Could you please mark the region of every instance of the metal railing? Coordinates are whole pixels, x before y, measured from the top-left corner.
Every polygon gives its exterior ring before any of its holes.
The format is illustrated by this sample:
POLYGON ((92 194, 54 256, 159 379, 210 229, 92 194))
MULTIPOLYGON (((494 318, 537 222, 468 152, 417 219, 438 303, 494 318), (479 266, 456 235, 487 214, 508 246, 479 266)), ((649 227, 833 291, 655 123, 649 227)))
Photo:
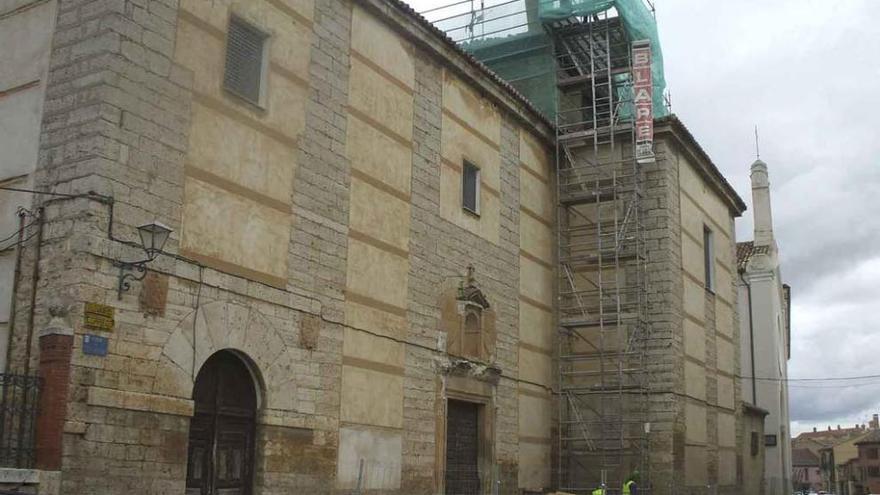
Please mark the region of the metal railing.
POLYGON ((25 468, 33 467, 35 459, 35 425, 38 409, 41 381, 38 376, 6 373, 0 375, 0 466, 4 467, 25 468))

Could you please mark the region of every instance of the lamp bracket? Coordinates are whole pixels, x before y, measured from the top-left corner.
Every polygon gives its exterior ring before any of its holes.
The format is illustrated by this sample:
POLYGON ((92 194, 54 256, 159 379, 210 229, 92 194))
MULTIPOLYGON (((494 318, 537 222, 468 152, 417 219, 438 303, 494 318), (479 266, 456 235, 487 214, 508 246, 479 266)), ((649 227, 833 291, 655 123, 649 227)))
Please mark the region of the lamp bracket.
POLYGON ((146 274, 146 264, 152 260, 152 258, 133 262, 114 261, 114 265, 119 266, 119 279, 117 287, 117 294, 118 300, 122 300, 122 293, 128 291, 132 280, 138 281, 143 280, 146 274))

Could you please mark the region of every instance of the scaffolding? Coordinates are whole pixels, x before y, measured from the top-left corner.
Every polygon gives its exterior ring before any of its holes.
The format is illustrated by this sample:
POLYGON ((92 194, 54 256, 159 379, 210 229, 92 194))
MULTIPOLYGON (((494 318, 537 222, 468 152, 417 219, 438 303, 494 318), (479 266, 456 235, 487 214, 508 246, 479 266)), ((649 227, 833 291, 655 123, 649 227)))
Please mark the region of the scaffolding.
POLYGON ((648 413, 645 360, 647 330, 646 301, 645 238, 641 207, 642 179, 634 152, 635 137, 632 116, 631 42, 619 18, 606 11, 587 18, 570 18, 549 23, 557 68, 558 100, 556 118, 559 276, 558 303, 559 468, 559 486, 562 491, 585 494, 604 484, 614 494, 635 470, 640 472, 642 492, 649 488, 647 455, 648 413))
MULTIPOLYGON (((642 172, 636 158, 631 54, 633 42, 642 40, 644 31, 633 27, 634 21, 645 25, 645 11, 653 23, 653 7, 638 0, 498 0, 494 2, 467 0, 423 12, 462 46, 499 73, 556 121, 558 290, 557 389, 558 408, 556 484, 560 491, 582 494, 606 485, 608 494, 620 493, 623 483, 638 470, 640 492, 650 493, 648 438, 650 425, 645 354, 648 340, 646 250, 642 205, 642 172)), ((664 115, 662 65, 659 86, 655 86, 654 116, 664 115)))

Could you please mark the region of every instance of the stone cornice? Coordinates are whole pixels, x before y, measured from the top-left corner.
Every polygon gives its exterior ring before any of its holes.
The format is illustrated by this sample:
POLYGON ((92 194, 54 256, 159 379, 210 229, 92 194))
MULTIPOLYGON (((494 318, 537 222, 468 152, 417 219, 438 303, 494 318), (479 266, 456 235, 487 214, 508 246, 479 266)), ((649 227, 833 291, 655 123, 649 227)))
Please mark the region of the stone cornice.
POLYGON ((745 203, 733 188, 687 128, 676 115, 671 115, 655 120, 655 136, 671 136, 681 149, 689 155, 698 172, 727 205, 733 215, 738 218, 746 209, 745 203))

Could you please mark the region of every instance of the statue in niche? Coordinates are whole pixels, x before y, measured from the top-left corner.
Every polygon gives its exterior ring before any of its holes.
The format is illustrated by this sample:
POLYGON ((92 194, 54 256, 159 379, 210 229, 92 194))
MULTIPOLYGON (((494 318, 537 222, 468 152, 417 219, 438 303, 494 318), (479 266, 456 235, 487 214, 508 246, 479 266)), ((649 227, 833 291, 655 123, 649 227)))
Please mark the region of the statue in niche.
POLYGON ((447 333, 447 351, 450 355, 482 362, 490 362, 494 359, 495 341, 495 314, 485 295, 479 287, 474 276, 474 266, 468 266, 466 275, 455 292, 443 295, 441 306, 442 310, 441 325, 447 333))

